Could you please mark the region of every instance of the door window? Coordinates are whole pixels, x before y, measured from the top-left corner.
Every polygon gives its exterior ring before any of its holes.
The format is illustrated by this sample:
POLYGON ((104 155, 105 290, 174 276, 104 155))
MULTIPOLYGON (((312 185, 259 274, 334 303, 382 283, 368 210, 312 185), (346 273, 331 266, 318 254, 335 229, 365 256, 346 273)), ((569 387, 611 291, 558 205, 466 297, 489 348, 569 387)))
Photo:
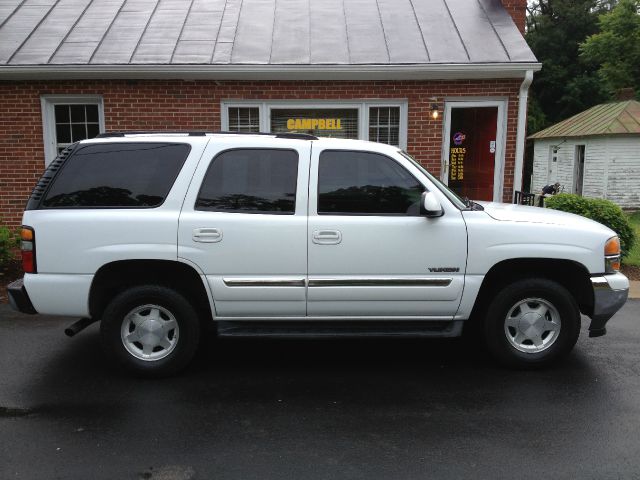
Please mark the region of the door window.
POLYGON ((298 152, 290 150, 266 149, 237 149, 221 153, 211 162, 202 184, 195 206, 196 210, 224 212, 282 214, 294 214, 297 182, 298 152))
POLYGON ((425 188, 406 170, 394 160, 381 154, 355 151, 325 151, 320 154, 318 178, 318 214, 323 215, 418 215, 421 195, 425 188))

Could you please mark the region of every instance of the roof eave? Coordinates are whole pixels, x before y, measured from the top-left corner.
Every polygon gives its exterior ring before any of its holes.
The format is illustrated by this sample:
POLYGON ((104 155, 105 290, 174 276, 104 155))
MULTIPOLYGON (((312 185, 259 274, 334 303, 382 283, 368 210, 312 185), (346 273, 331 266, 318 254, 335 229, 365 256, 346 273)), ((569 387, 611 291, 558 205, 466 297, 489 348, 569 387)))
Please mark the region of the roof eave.
POLYGON ((467 79, 522 78, 527 71, 539 71, 542 63, 532 62, 510 62, 508 63, 488 63, 385 65, 230 65, 103 65, 8 65, 0 66, 0 80, 55 80, 78 79, 173 79, 196 80, 442 80, 467 79))
POLYGON ((634 132, 604 132, 600 133, 593 133, 574 135, 563 135, 559 134, 545 135, 540 136, 536 133, 531 135, 526 138, 529 140, 545 140, 554 139, 558 140, 565 139, 569 139, 601 137, 609 137, 632 136, 640 136, 640 133, 634 132))

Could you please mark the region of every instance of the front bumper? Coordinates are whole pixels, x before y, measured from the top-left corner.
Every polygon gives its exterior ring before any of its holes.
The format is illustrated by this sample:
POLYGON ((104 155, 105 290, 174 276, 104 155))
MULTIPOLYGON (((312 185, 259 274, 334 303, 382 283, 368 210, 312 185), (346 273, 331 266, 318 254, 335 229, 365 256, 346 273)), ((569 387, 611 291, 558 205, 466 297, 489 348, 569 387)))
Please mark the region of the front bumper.
POLYGON ((23 279, 19 279, 7 286, 9 302, 12 308, 17 311, 28 314, 35 314, 37 313, 30 299, 24 286, 23 279))
POLYGON ((595 337, 606 334, 606 323, 624 304, 627 300, 629 288, 629 281, 621 272, 616 274, 596 276, 591 278, 594 294, 594 303, 592 319, 589 329, 589 337, 595 337))

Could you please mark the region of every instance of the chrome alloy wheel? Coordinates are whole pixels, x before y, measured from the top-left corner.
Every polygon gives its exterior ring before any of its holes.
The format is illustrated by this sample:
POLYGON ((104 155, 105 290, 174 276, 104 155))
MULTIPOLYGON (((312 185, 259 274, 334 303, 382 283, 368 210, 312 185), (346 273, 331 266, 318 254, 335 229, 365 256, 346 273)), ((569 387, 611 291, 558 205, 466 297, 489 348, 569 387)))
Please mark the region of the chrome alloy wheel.
POLYGON ((517 302, 509 311, 504 321, 504 331, 508 341, 516 350, 526 353, 537 353, 547 350, 555 343, 559 335, 561 327, 561 319, 557 309, 546 300, 538 298, 527 298, 517 302))
POLYGON ((177 346, 179 334, 179 325, 173 314, 164 307, 153 304, 149 304, 135 307, 124 318, 121 328, 121 338, 124 346, 129 353, 136 358, 145 361, 156 361, 168 356, 177 346))

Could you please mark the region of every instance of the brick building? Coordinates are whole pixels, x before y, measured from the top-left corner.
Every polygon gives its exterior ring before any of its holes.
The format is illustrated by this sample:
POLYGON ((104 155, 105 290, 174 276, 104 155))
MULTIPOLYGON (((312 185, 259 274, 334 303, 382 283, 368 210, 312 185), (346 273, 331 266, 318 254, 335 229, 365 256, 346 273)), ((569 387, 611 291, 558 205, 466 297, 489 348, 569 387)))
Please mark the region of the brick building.
POLYGON ((526 0, 325 0, 316 3, 297 0, 44 0, 37 2, 8 1, 0 4, 0 215, 5 223, 18 225, 27 198, 39 175, 60 149, 71 143, 110 130, 169 130, 310 131, 320 135, 366 139, 393 144, 407 151, 455 190, 474 199, 511 201, 514 189, 520 189, 528 86, 540 66, 523 39, 526 0))

